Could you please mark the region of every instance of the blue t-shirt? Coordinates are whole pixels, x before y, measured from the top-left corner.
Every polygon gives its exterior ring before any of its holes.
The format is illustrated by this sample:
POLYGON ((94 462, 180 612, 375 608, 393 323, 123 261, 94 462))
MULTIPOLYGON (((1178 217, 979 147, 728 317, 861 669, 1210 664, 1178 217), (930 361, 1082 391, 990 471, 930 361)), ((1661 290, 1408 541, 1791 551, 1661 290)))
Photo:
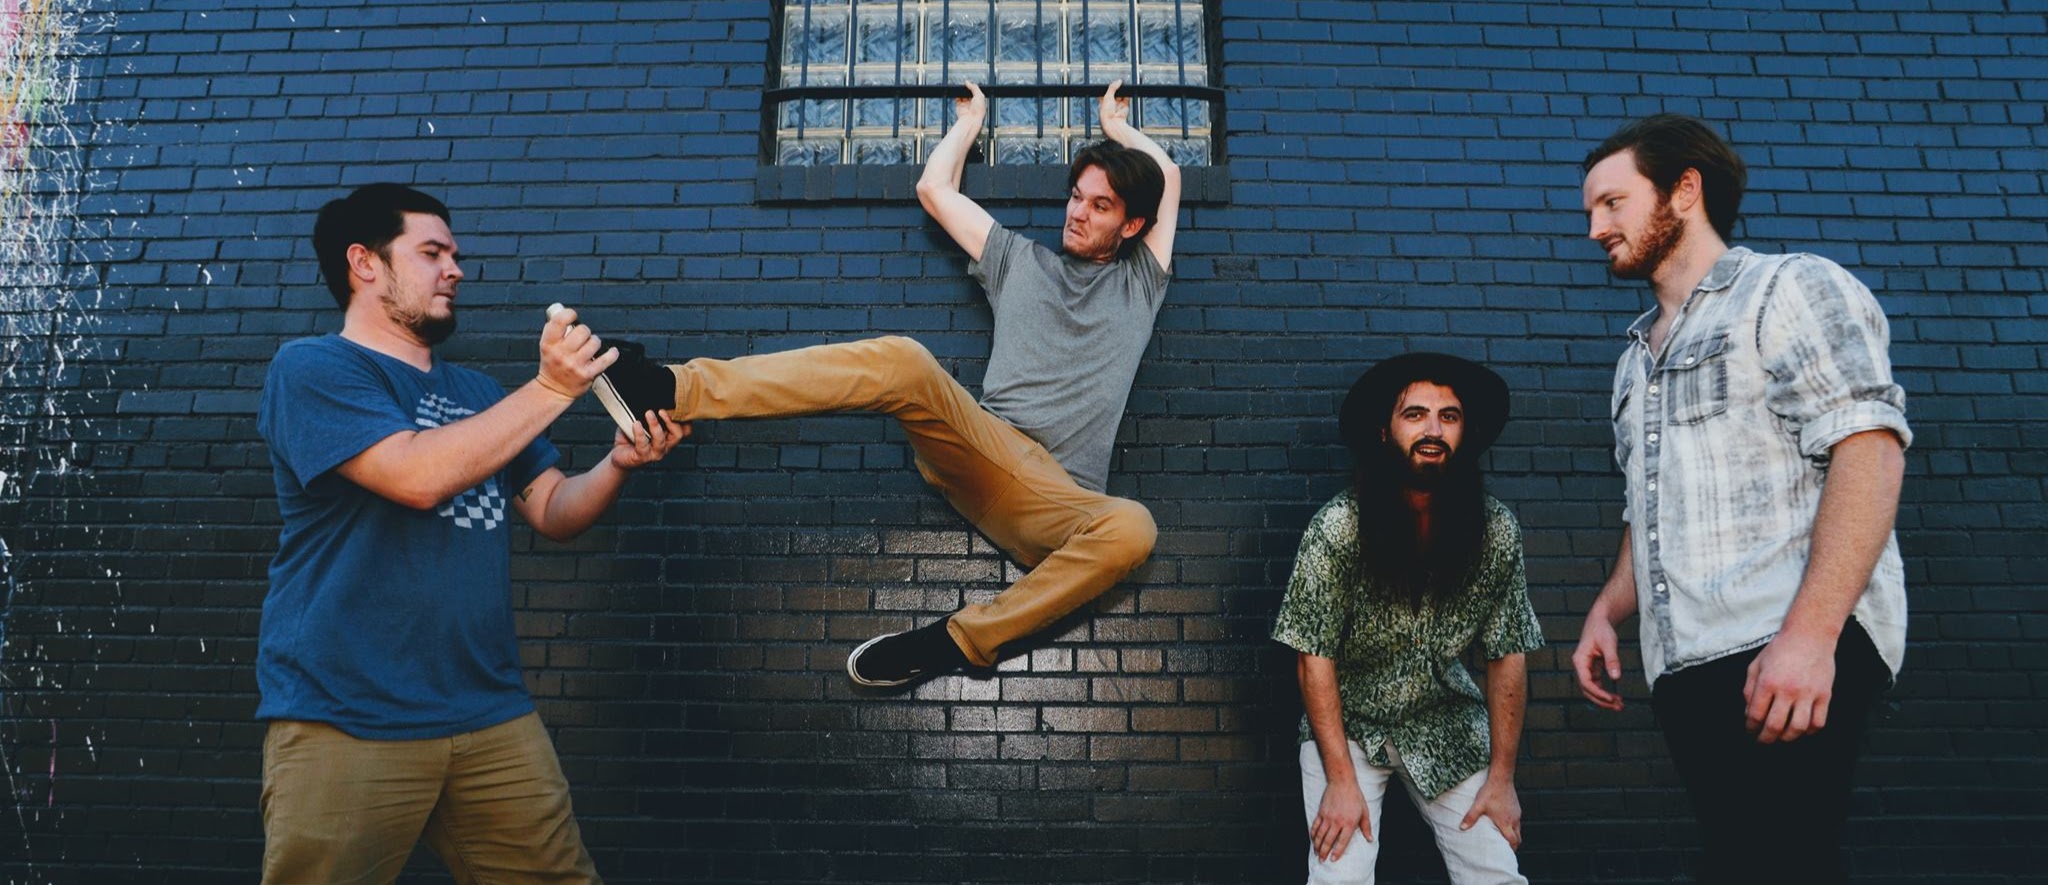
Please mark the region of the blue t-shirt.
POLYGON ((498 474, 430 510, 412 510, 343 479, 334 468, 394 434, 437 427, 483 411, 506 395, 494 379, 437 359, 427 372, 334 335, 292 341, 281 348, 267 372, 258 427, 269 447, 283 526, 261 617, 257 667, 260 702, 256 718, 320 721, 367 740, 444 737, 509 721, 534 709, 520 676, 508 573, 510 498, 555 463, 560 453, 543 437, 535 439, 498 474))

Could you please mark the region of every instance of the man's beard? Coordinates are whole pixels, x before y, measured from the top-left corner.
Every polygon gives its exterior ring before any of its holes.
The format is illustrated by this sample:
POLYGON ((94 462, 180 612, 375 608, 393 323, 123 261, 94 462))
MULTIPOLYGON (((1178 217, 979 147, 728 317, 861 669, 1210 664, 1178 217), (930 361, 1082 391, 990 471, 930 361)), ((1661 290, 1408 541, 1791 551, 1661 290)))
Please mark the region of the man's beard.
POLYGON ((1630 243, 1630 253, 1626 260, 1616 259, 1610 262, 1610 273, 1619 280, 1647 280, 1675 250, 1684 233, 1684 220, 1678 217, 1671 208, 1668 197, 1662 197, 1653 211, 1638 242, 1630 243))
POLYGON ((1389 458, 1399 464, 1402 486, 1419 491, 1431 491, 1442 483, 1455 452, 1442 438, 1425 436, 1418 439, 1404 451, 1392 439, 1387 443, 1389 458), (1425 444, 1435 444, 1445 451, 1443 458, 1434 462, 1419 462, 1415 459, 1416 449, 1425 444))
POLYGON ((429 316, 425 311, 411 312, 400 307, 392 288, 388 287, 379 297, 388 317, 395 323, 410 332, 427 347, 436 346, 450 337, 457 328, 456 313, 451 309, 447 316, 439 317, 429 316))

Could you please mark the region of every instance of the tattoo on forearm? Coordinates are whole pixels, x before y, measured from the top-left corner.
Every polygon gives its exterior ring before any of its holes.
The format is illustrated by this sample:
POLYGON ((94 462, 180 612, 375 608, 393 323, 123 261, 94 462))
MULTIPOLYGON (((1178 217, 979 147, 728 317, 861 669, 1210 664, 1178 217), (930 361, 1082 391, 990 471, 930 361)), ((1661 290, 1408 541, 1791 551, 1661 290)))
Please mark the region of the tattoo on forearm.
POLYGON ((518 498, 523 502, 529 500, 534 488, 530 486, 518 492, 518 498))

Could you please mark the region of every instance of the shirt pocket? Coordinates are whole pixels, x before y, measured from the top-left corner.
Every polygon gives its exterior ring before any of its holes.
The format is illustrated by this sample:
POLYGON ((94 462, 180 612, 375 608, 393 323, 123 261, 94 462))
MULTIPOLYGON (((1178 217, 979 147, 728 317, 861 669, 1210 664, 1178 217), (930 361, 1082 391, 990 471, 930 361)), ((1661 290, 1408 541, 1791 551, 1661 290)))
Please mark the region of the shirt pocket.
POLYGON ((1636 383, 1632 377, 1619 383, 1611 396, 1610 409, 1610 419, 1615 445, 1615 456, 1617 465, 1625 470, 1632 454, 1632 437, 1626 425, 1626 416, 1630 401, 1634 395, 1636 383))
POLYGON ((1727 412, 1729 404, 1728 389, 1728 335, 1720 334, 1690 342, 1671 354, 1661 371, 1672 423, 1682 425, 1697 424, 1727 412))

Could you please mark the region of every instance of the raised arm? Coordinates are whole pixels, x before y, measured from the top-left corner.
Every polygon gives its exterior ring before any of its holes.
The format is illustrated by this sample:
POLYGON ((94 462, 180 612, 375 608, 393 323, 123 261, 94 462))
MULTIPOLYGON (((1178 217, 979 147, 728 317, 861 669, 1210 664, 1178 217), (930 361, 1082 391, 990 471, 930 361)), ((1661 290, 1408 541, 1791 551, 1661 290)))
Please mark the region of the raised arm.
POLYGON ((478 484, 508 464, 590 386, 593 379, 618 358, 616 350, 599 351, 601 343, 585 326, 575 325, 574 311, 566 311, 547 323, 540 340, 541 362, 537 377, 482 412, 436 428, 395 433, 338 466, 336 471, 348 480, 402 506, 428 510, 478 484))
POLYGON ((971 260, 980 260, 990 231, 995 223, 989 213, 959 190, 966 158, 976 136, 986 119, 987 101, 976 84, 966 83, 971 98, 956 99, 956 123, 932 151, 916 188, 921 205, 963 249, 971 260))
POLYGON ((1126 147, 1144 152, 1155 160, 1162 173, 1164 185, 1154 225, 1142 241, 1152 253, 1162 269, 1170 270, 1181 192, 1181 170, 1157 143, 1129 124, 1129 98, 1116 98, 1115 93, 1122 85, 1122 80, 1112 82, 1100 100, 1099 114, 1105 136, 1126 147))

